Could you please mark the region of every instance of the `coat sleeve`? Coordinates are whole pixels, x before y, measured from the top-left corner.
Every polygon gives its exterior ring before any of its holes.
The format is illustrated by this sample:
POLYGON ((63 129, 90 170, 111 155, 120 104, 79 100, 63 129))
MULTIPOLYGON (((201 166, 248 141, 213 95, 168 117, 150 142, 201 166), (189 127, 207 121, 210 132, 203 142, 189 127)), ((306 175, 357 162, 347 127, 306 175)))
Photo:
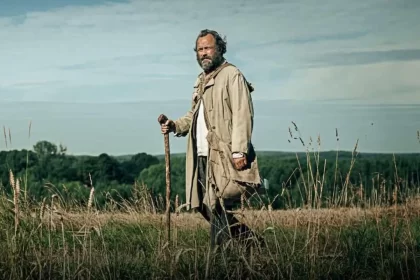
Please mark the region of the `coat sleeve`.
POLYGON ((193 102, 191 110, 190 110, 183 116, 174 121, 176 129, 175 134, 175 136, 179 136, 179 137, 187 135, 192 122, 193 112, 195 105, 195 103, 193 102))
POLYGON ((252 100, 248 85, 244 77, 237 69, 229 79, 229 94, 232 116, 232 153, 243 153, 248 154, 248 150, 252 135, 253 125, 253 118, 254 116, 252 100))

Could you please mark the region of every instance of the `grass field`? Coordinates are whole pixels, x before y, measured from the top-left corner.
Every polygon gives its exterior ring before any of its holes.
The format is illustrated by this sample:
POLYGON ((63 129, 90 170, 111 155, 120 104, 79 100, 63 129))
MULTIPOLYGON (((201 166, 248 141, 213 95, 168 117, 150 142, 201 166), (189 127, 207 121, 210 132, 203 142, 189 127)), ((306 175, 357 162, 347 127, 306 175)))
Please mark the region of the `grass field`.
POLYGON ((4 196, 0 199, 0 279, 7 279, 418 279, 420 275, 420 217, 420 205, 414 197, 403 205, 385 208, 296 209, 271 211, 264 207, 260 209, 240 208, 236 214, 265 238, 264 246, 255 245, 247 248, 234 243, 228 243, 226 248, 217 248, 214 252, 209 252, 209 225, 196 213, 172 213, 171 218, 171 241, 166 242, 165 215, 149 213, 134 203, 126 202, 117 210, 96 211, 91 203, 85 208, 78 207, 64 208, 57 196, 47 199, 41 204, 29 204, 15 193, 15 197, 8 198, 4 196))
MULTIPOLYGON (((264 237, 264 243, 246 247, 233 241, 213 251, 209 250, 209 226, 198 213, 173 212, 171 216, 171 238, 167 241, 165 216, 162 212, 165 203, 151 205, 147 192, 134 192, 132 200, 120 202, 109 200, 104 210, 98 211, 95 206, 95 190, 93 186, 86 206, 63 200, 59 193, 46 198, 41 202, 29 201, 22 189, 22 181, 16 179, 10 169, 10 186, 13 194, 7 195, 5 191, 0 196, 0 279, 326 279, 420 279, 420 204, 419 187, 413 187, 409 195, 399 192, 397 174, 395 186, 386 190, 381 185, 374 190, 378 198, 373 201, 363 201, 350 207, 340 207, 340 203, 323 205, 322 201, 344 201, 346 206, 352 192, 349 176, 357 154, 356 142, 346 179, 334 198, 323 198, 324 179, 319 170, 325 169, 325 163, 319 161, 319 154, 307 152, 309 165, 312 160, 317 164, 315 169, 308 168, 309 172, 302 179, 306 204, 299 208, 273 211, 270 205, 245 203, 235 211, 237 216, 264 237), (382 206, 381 201, 385 198, 393 203, 382 206)), ((301 169, 299 160, 297 166, 301 169)))

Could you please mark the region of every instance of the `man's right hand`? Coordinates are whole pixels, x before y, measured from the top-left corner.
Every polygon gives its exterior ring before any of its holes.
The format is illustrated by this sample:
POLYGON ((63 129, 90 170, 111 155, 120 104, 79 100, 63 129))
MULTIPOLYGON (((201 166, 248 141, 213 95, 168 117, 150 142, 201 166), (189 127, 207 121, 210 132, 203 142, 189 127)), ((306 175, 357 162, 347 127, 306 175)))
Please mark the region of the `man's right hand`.
POLYGON ((162 124, 161 126, 161 130, 162 134, 166 134, 171 132, 175 132, 175 125, 174 121, 170 120, 167 120, 166 123, 162 124))

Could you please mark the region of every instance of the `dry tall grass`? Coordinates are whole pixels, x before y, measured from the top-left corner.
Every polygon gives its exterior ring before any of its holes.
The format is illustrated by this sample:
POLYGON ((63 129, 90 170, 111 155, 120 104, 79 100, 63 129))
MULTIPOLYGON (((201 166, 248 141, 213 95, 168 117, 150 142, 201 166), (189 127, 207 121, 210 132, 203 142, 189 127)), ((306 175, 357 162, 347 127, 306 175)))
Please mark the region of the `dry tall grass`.
MULTIPOLYGON (((367 202, 363 186, 354 186, 349 179, 358 154, 356 141, 349 169, 341 187, 335 181, 333 196, 326 200, 324 195, 325 185, 324 178, 326 163, 319 160, 320 151, 311 152, 301 137, 294 137, 290 129, 291 137, 298 139, 306 149, 307 173, 303 172, 302 164, 297 156, 297 168, 303 175, 297 183, 302 203, 299 208, 273 211, 270 204, 256 204, 243 199, 236 215, 264 237, 264 244, 255 243, 249 247, 233 241, 213 252, 209 248, 208 224, 198 214, 182 212, 177 198, 172 208, 176 213, 171 220, 171 239, 169 244, 165 234, 166 220, 162 213, 166 206, 162 197, 157 200, 152 197, 146 186, 136 183, 133 189, 133 198, 118 203, 109 197, 104 211, 96 210, 94 182, 90 181, 91 189, 87 206, 79 206, 74 202, 69 205, 61 198, 59 193, 44 198, 41 203, 27 201, 26 196, 20 197, 20 181, 10 169, 10 185, 13 190, 13 197, 3 194, 0 198, 0 258, 0 278, 7 279, 231 279, 418 279, 420 274, 418 263, 420 255, 420 211, 418 187, 409 195, 400 192, 398 179, 392 188, 386 187, 377 180, 374 199, 367 202), (383 206, 385 200, 394 202, 391 206, 383 206)), ((279 195, 290 196, 288 189, 284 187, 279 195)), ((319 148, 322 142, 319 136, 317 142, 319 148)), ((295 131, 300 132, 294 123, 295 131)))
POLYGON ((11 279, 175 279, 204 279, 208 269, 208 279, 374 279, 389 279, 402 276, 416 279, 420 271, 417 265, 419 256, 418 240, 420 240, 420 207, 417 200, 411 200, 403 205, 384 208, 297 209, 272 211, 265 207, 258 209, 245 208, 237 212, 239 217, 265 238, 265 247, 257 244, 249 248, 233 243, 214 252, 208 250, 208 225, 197 213, 178 213, 172 216, 171 246, 167 243, 165 215, 142 210, 134 210, 139 206, 128 201, 124 202, 125 207, 118 211, 97 211, 94 206, 67 210, 60 205, 60 199, 55 195, 37 205, 32 205, 30 209, 22 208, 18 216, 20 222, 16 228, 9 210, 17 207, 4 198, 0 198, 0 222, 2 226, 0 248, 4 252, 0 257, 0 277, 11 279))

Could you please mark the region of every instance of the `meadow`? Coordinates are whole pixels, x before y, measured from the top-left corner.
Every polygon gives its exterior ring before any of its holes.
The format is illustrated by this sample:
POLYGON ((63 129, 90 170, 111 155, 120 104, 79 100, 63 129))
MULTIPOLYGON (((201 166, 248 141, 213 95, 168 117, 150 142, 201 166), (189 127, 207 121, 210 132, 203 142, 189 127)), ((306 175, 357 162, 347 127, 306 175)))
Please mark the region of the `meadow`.
MULTIPOLYGON (((235 211, 236 215, 264 238, 264 243, 251 242, 246 245, 233 241, 211 251, 209 247, 209 226, 199 214, 182 210, 182 195, 175 189, 171 197, 171 223, 169 240, 167 234, 164 194, 159 187, 152 185, 157 175, 164 183, 165 177, 161 170, 164 164, 149 157, 150 165, 146 166, 139 177, 134 176, 135 182, 119 189, 129 191, 127 195, 116 194, 103 188, 105 184, 116 184, 113 176, 108 182, 91 180, 114 173, 124 180, 129 174, 110 166, 118 161, 103 155, 98 157, 100 165, 91 164, 89 170, 84 160, 78 168, 72 158, 65 156, 65 150, 44 142, 34 146, 35 154, 25 151, 0 154, 8 163, 1 166, 7 169, 7 184, 2 181, 0 203, 0 279, 418 279, 420 275, 420 203, 418 173, 419 169, 418 154, 409 155, 409 161, 399 160, 399 155, 390 155, 388 164, 394 172, 373 169, 382 164, 370 165, 367 174, 362 174, 363 168, 357 169, 358 152, 356 143, 353 151, 345 153, 345 165, 339 158, 338 150, 332 163, 319 151, 307 149, 303 154, 267 154, 267 161, 273 166, 273 157, 282 157, 281 170, 286 170, 277 184, 272 184, 267 193, 242 200, 235 211), (79 191, 69 173, 80 174, 88 171, 88 181, 79 191), (41 180, 42 187, 36 186, 37 178, 52 178, 50 173, 40 173, 45 170, 62 173, 65 179, 56 181, 41 180), (57 163, 68 164, 69 168, 54 169, 57 163), (103 169, 91 176, 95 166, 103 169), (25 165, 19 159, 19 154, 26 157, 25 165), (291 159, 295 166, 290 169, 291 159), (39 188, 49 190, 42 193, 39 188)), ((134 162, 127 162, 127 166, 137 167, 134 162)), ((173 176, 183 174, 179 169, 173 176)), ((145 163, 143 154, 139 162, 145 163)), ((270 169, 269 174, 278 171, 270 169)))
POLYGON ((0 279, 418 279, 419 273, 420 209, 419 202, 414 198, 402 204, 391 207, 315 209, 272 210, 266 208, 254 209, 245 206, 237 210, 237 214, 266 239, 264 243, 246 247, 234 242, 228 243, 226 247, 210 251, 209 244, 208 226, 198 214, 179 212, 171 214, 171 237, 169 243, 166 236, 165 216, 147 211, 148 206, 136 201, 125 201, 117 211, 110 204, 108 210, 97 211, 91 203, 86 206, 66 209, 61 205, 59 196, 53 196, 44 200, 41 204, 27 204, 21 197, 18 184, 14 184, 15 195, 9 199, 2 195, 0 206, 1 240, 0 279))

